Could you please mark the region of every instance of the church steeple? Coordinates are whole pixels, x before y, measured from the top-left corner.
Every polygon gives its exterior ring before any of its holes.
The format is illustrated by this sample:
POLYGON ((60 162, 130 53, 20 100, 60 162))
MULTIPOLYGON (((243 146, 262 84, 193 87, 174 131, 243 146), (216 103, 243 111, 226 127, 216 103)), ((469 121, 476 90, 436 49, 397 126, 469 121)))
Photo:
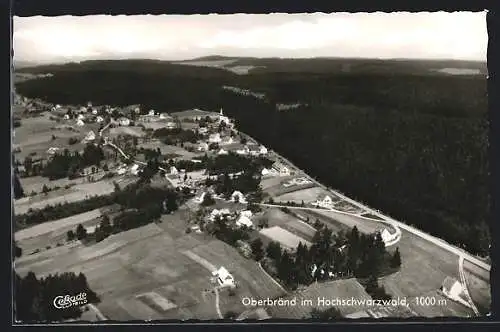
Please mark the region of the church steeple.
POLYGON ((220 110, 220 115, 223 115, 223 111, 222 106, 220 110))

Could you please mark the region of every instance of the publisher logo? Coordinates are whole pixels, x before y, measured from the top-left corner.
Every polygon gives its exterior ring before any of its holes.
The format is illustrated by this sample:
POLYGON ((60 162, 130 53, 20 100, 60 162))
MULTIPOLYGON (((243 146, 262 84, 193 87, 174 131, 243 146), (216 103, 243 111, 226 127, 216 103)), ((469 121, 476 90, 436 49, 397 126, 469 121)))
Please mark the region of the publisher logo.
POLYGON ((87 303, 87 297, 86 293, 82 292, 74 296, 67 295, 55 297, 53 303, 55 308, 60 309, 66 309, 70 307, 83 305, 87 303))

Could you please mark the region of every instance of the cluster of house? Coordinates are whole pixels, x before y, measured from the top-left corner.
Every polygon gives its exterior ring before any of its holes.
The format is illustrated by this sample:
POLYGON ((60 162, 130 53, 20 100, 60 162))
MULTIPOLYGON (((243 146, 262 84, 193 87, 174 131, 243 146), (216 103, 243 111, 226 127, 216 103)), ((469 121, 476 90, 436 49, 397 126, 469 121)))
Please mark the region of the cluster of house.
POLYGON ((172 116, 167 113, 161 113, 154 110, 148 110, 150 111, 146 114, 142 115, 139 117, 139 121, 144 122, 164 122, 165 124, 165 128, 169 129, 173 129, 177 128, 177 124, 173 116, 172 116))
POLYGON ((254 226, 253 222, 252 222, 251 218, 254 214, 249 210, 244 210, 237 213, 232 213, 229 209, 226 208, 222 209, 213 209, 208 216, 208 221, 213 222, 219 217, 228 217, 229 219, 234 221, 237 227, 242 227, 253 228, 254 226))
POLYGON ((292 175, 292 173, 289 167, 281 162, 277 161, 272 165, 273 166, 269 169, 265 168, 261 170, 261 175, 264 176, 288 176, 292 175))

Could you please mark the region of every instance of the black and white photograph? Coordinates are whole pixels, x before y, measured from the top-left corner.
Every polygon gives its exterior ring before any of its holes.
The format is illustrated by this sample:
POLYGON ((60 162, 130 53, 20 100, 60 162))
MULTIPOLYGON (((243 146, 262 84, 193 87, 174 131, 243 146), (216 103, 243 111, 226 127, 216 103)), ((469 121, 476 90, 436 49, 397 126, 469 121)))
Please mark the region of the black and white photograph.
POLYGON ((13 16, 12 40, 12 170, 13 182, 12 251, 14 324, 124 323, 135 321, 188 322, 365 321, 487 317, 491 315, 490 271, 491 267, 489 126, 486 11, 433 12, 311 13, 160 15, 13 16))

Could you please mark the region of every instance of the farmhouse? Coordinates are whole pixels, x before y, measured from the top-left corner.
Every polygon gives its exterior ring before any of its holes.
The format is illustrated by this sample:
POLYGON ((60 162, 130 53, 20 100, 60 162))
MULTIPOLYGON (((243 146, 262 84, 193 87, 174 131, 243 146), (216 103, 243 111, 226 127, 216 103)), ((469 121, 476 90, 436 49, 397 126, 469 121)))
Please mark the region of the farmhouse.
POLYGON ((244 216, 248 218, 251 218, 253 214, 250 210, 245 210, 240 212, 240 216, 244 216))
POLYGON ((463 301, 462 298, 464 295, 464 290, 463 286, 459 281, 454 278, 450 277, 446 277, 440 289, 443 293, 443 294, 451 299, 461 302, 463 301))
POLYGON ((92 112, 93 115, 97 115, 98 113, 97 109, 93 109, 92 112))
POLYGON ((274 175, 274 171, 271 169, 263 168, 261 172, 262 177, 263 176, 267 176, 270 175, 268 176, 274 175))
POLYGON ((217 270, 212 272, 213 275, 216 279, 220 286, 226 286, 233 287, 235 286, 235 282, 233 276, 228 272, 226 268, 222 267, 221 267, 217 270))
POLYGON ((172 175, 178 175, 179 172, 178 171, 176 167, 175 166, 171 166, 173 167, 170 167, 169 173, 172 175))
POLYGON ((332 206, 333 202, 331 197, 327 195, 323 200, 318 199, 316 202, 312 203, 313 206, 318 206, 322 208, 330 209, 332 206))
POLYGON ((204 201, 206 194, 204 191, 200 196, 195 198, 194 200, 196 203, 200 203, 200 204, 204 201))
POLYGON ((234 191, 232 195, 231 196, 231 201, 237 202, 241 203, 246 204, 246 200, 244 195, 239 191, 234 191))
POLYGON ((80 127, 85 125, 84 121, 80 119, 79 120, 78 119, 76 123, 78 127, 79 125, 80 127))
POLYGON ((64 120, 69 120, 70 118, 68 114, 65 114, 63 117, 64 120))
POLYGON ((86 117, 82 114, 79 114, 77 118, 77 120, 84 120, 85 118, 86 117))
POLYGON ((96 118, 96 122, 99 123, 103 122, 104 120, 104 118, 100 116, 97 116, 96 118))

